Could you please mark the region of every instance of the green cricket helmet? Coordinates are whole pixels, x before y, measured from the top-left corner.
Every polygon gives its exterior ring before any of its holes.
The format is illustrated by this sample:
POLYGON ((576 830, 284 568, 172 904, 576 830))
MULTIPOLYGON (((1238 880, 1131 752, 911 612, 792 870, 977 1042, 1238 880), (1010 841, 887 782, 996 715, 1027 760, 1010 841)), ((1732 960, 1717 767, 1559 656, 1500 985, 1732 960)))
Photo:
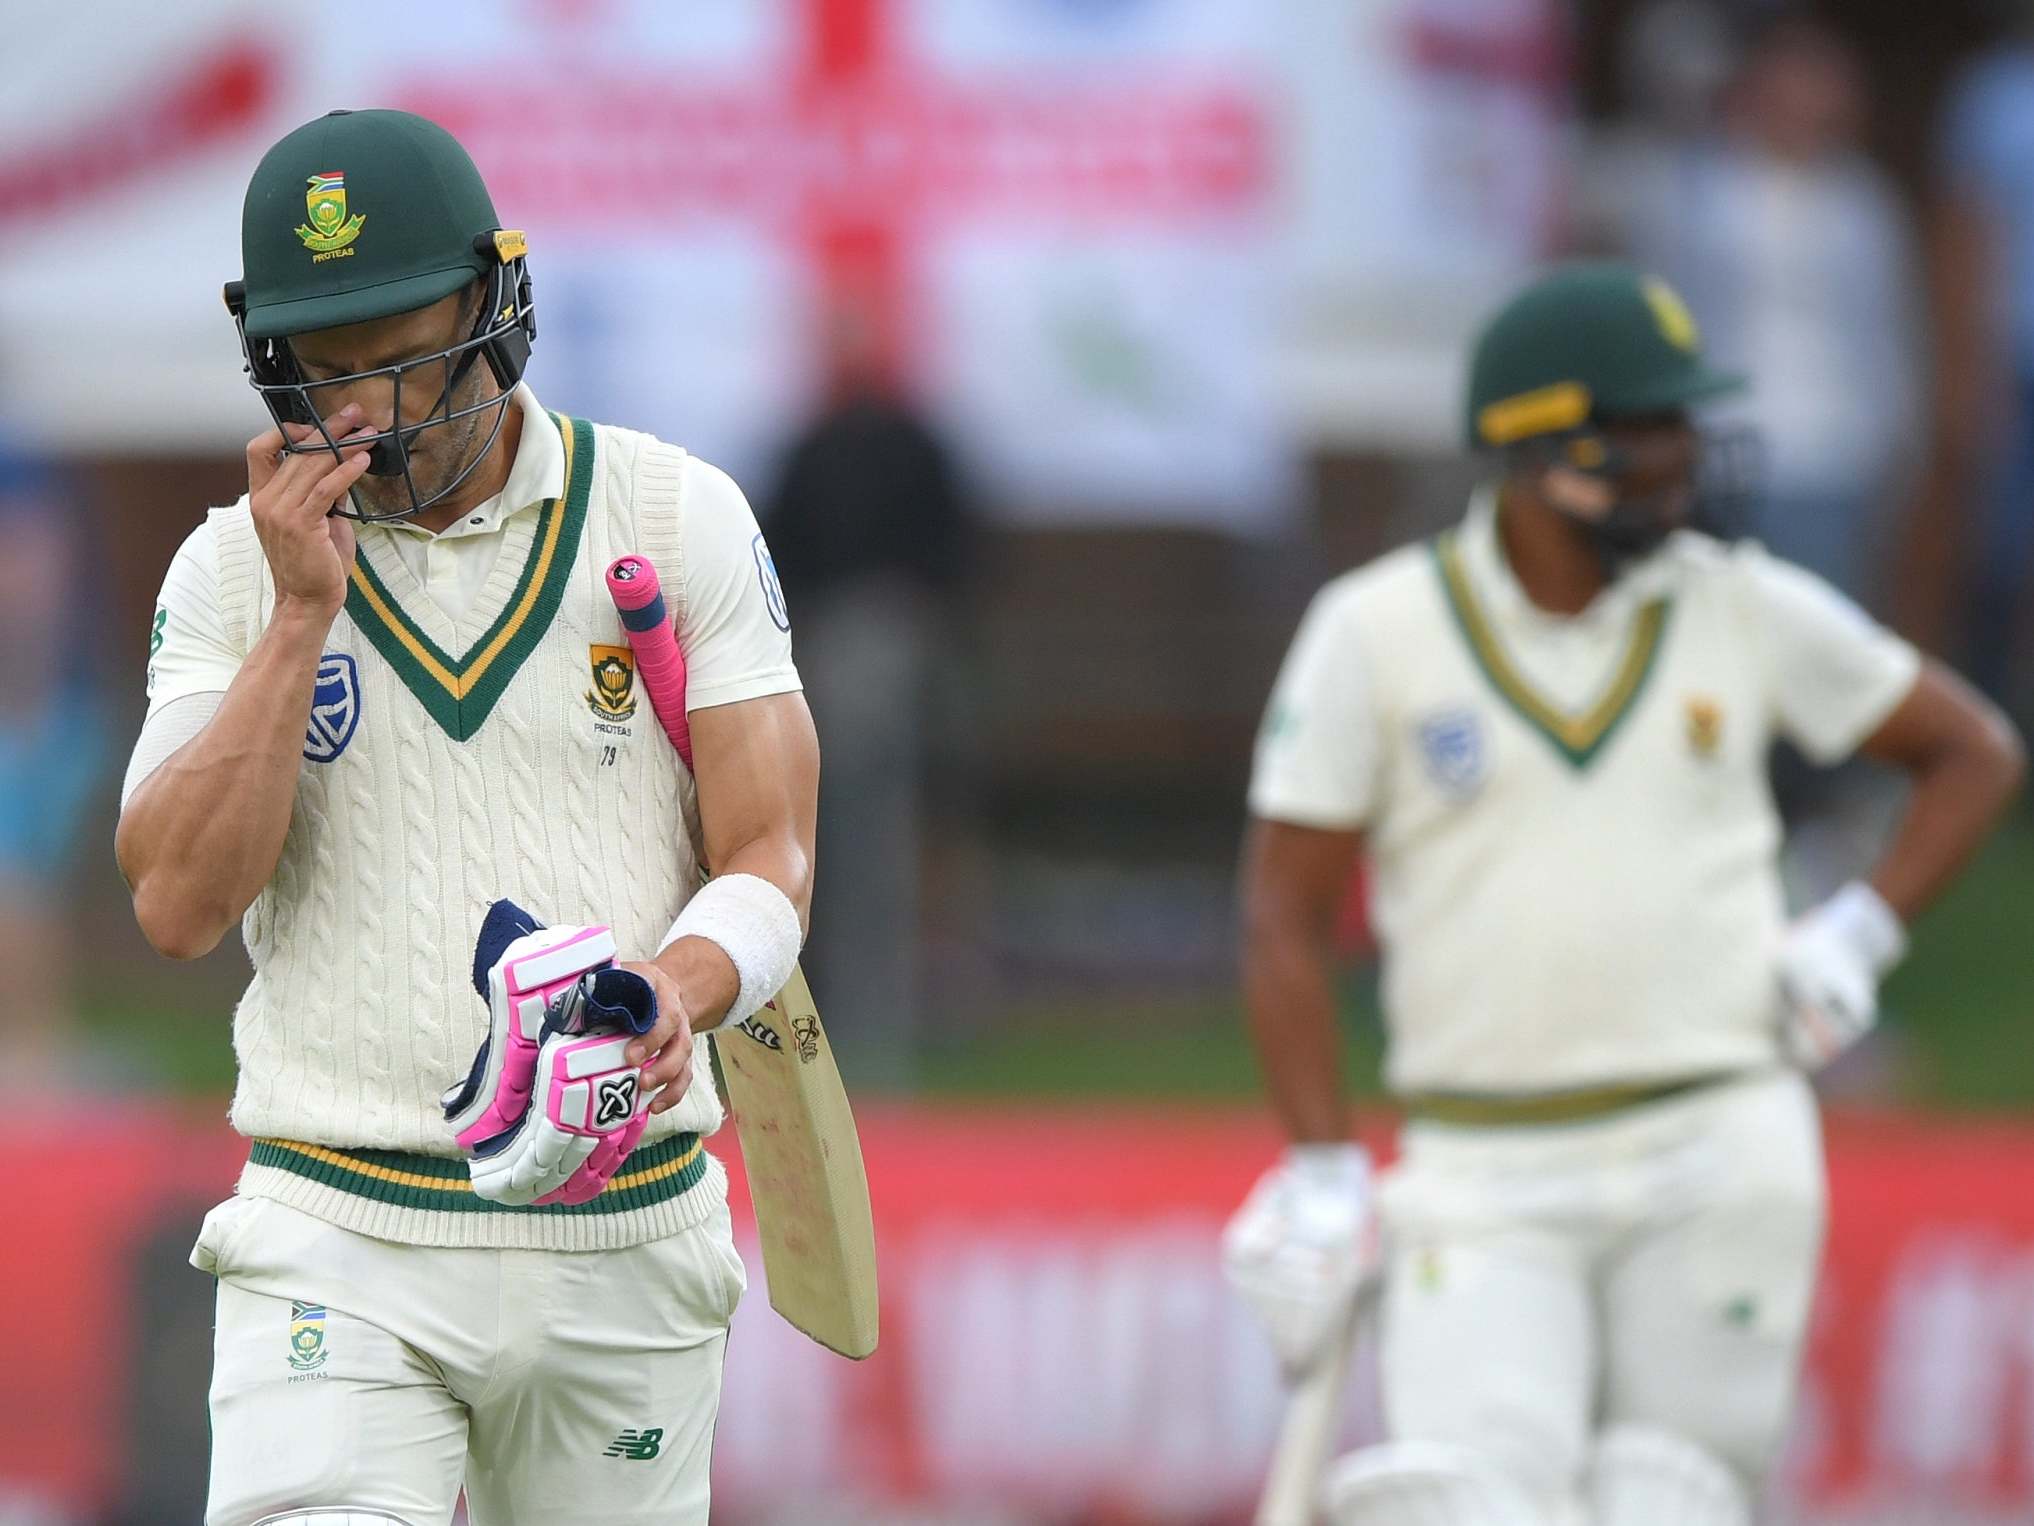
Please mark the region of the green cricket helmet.
POLYGON ((226 283, 224 299, 238 326, 248 375, 278 425, 313 425, 321 438, 288 447, 294 451, 338 450, 322 421, 320 397, 370 378, 388 378, 394 386, 393 423, 400 427, 404 384, 436 387, 437 400, 421 424, 390 429, 373 438, 369 472, 405 478, 411 504, 380 516, 340 509, 354 518, 403 518, 427 508, 459 487, 486 457, 501 429, 512 391, 524 372, 536 330, 524 235, 502 227, 482 178, 464 149, 446 130, 419 116, 394 110, 333 111, 291 132, 266 152, 249 184, 242 213, 243 280, 226 283), (478 314, 469 337, 442 350, 370 371, 310 382, 299 367, 289 337, 424 308, 477 282, 484 284, 478 314), (465 467, 430 497, 420 497, 410 467, 410 447, 422 432, 491 409, 495 415, 486 442, 465 467), (499 396, 456 408, 453 397, 475 361, 483 358, 499 385, 499 396))
MULTIPOLYGON (((1556 465, 1615 483, 1631 463, 1604 428, 1622 421, 1685 414, 1697 405, 1744 389, 1746 378, 1708 366, 1695 321, 1679 296, 1665 281, 1619 261, 1584 261, 1559 265, 1508 301, 1486 324, 1474 347, 1466 396, 1465 430, 1470 446, 1502 452, 1508 466, 1528 470, 1556 465)), ((1696 464, 1695 501, 1690 522, 1724 534, 1739 516, 1755 472, 1756 445, 1748 429, 1705 430, 1696 464)), ((1614 563, 1649 551, 1673 528, 1673 521, 1653 502, 1622 502, 1585 525, 1614 563)))
POLYGON ((1477 341, 1470 369, 1466 414, 1468 440, 1473 447, 1506 448, 1532 438, 1564 435, 1595 423, 1678 411, 1743 388, 1745 377, 1712 369, 1704 362, 1699 331, 1685 304, 1666 282, 1618 261, 1589 261, 1561 265, 1514 297, 1488 322, 1477 341))

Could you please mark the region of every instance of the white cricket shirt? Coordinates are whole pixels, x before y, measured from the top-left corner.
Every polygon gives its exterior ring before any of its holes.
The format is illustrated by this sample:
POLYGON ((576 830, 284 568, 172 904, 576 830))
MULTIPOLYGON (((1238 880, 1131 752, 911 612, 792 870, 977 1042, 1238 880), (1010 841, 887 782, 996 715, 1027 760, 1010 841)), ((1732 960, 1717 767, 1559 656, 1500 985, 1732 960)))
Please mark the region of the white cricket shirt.
POLYGON ((1283 664, 1257 748, 1249 805, 1258 817, 1325 829, 1363 831, 1374 865, 1374 920, 1383 950, 1388 1082, 1396 1091, 1519 1094, 1680 1077, 1770 1063, 1777 1058, 1775 957, 1785 918, 1777 863, 1781 829, 1765 775, 1769 742, 1784 735, 1819 763, 1848 756, 1911 691, 1920 657, 1819 579, 1759 549, 1681 532, 1572 618, 1537 609, 1504 562, 1491 491, 1482 491, 1459 529, 1334 580, 1316 597, 1283 664))

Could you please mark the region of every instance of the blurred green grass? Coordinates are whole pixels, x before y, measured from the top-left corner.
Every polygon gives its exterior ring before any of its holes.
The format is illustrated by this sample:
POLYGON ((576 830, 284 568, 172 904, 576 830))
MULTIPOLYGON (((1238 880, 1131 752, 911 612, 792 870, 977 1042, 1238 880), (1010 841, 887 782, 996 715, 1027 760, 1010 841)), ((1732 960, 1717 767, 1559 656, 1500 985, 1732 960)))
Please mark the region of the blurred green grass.
MULTIPOLYGON (((1916 930, 1912 954, 1886 991, 1892 1100, 1951 1109, 1991 1111, 2034 1108, 2034 817, 2021 813, 1991 841, 1977 862, 1916 930)), ((1112 995, 1026 1004, 981 1027, 967 1042, 934 1045, 918 1066, 921 1092, 943 1097, 1244 1101, 1257 1094, 1258 1080, 1233 992, 1164 997, 1112 995)), ((145 982, 138 988, 97 995, 86 1012, 115 1085, 221 1095, 232 1085, 232 1062, 225 1013, 178 1010, 145 982)), ((1361 1094, 1377 1090, 1379 1040, 1374 977, 1354 970, 1343 983, 1350 1085, 1361 1094)))
MULTIPOLYGON (((1963 1110, 2034 1109, 2034 815, 2017 813, 1915 931, 1912 954, 1884 991, 1893 1099, 1917 1105, 1963 1110)), ((1257 1093, 1257 1073, 1234 997, 1105 1003, 1086 1011, 1063 1004, 1015 1014, 1003 1031, 971 1046, 934 1052, 920 1069, 926 1091, 961 1096, 1027 1096, 1241 1099, 1257 1093)), ((1377 1092, 1380 1039, 1374 978, 1354 971, 1343 984, 1348 1080, 1359 1095, 1377 1092)))
POLYGON ((2023 809, 2013 816, 1939 905, 1924 915, 1913 932, 1911 957, 1889 980, 1884 997, 1890 1021, 1904 1041, 1910 1066, 1902 1093, 1910 1099, 1958 1107, 1997 1109, 2034 1107, 2034 815, 2023 809))

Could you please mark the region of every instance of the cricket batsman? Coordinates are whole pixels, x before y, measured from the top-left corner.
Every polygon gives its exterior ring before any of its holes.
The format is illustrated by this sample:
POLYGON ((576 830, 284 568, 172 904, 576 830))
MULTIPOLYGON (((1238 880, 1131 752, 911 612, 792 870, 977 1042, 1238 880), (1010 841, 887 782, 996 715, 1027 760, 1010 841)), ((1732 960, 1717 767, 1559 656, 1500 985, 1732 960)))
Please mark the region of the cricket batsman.
POLYGON ((723 1111, 692 1034, 751 1015, 793 971, 809 899, 818 761, 777 578, 747 502, 727 475, 656 438, 546 412, 522 378, 535 328, 524 237, 503 226, 472 160, 445 130, 402 111, 331 112, 282 138, 258 164, 244 201, 243 278, 226 289, 252 380, 275 424, 247 445, 248 495, 195 529, 169 566, 152 630, 148 712, 125 782, 116 849, 143 932, 168 957, 201 956, 240 922, 254 972, 232 1023, 239 1074, 230 1117, 251 1148, 236 1194, 207 1217, 192 1260, 218 1278, 209 1526, 351 1508, 447 1526, 463 1486, 473 1523, 704 1522, 726 1329, 746 1279, 731 1238, 723 1169, 701 1148, 723 1111), (688 664, 694 768, 685 767, 652 715, 602 572, 626 552, 660 570, 688 664))
POLYGON ((1698 531, 1704 447, 1696 406, 1742 385, 1705 365, 1694 321, 1667 285, 1621 264, 1560 266, 1496 313, 1475 345, 1466 395, 1466 434, 1494 468, 1455 529, 1330 582, 1305 617, 1276 684, 1256 754, 1243 871, 1245 1000, 1271 1100, 1291 1144, 1228 1226, 1226 1268, 1294 1375, 1322 1360, 1379 1248, 1382 1401, 1388 1439, 1331 1469, 1324 1498, 1336 1522, 1369 1526, 1744 1526, 1788 1421, 1824 1230, 1826 1181, 1809 1075, 1871 1028, 1879 983, 1907 948, 1909 926, 1976 849, 2021 781, 2023 750, 2004 718, 1971 690, 1800 568, 1698 531), (1779 736, 1824 765, 1861 753, 1902 771, 1912 789, 1904 819, 1869 875, 1789 921, 1783 906, 1767 750, 1779 736), (1378 1186, 1350 1131, 1330 978, 1330 932, 1359 847, 1372 863, 1387 1032, 1386 1082, 1405 1112, 1398 1163, 1378 1186))

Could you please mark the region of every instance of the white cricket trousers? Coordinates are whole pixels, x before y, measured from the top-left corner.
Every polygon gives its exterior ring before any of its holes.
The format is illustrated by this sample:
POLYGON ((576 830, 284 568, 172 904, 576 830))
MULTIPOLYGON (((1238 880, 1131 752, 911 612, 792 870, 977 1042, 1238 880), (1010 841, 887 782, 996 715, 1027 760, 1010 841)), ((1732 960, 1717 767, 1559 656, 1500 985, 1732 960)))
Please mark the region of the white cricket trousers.
POLYGON ((746 1284, 724 1205, 700 1225, 634 1248, 590 1252, 419 1248, 364 1237, 272 1200, 234 1197, 209 1213, 192 1260, 218 1277, 214 1370, 210 1390, 212 1454, 206 1526, 242 1526, 291 1507, 352 1505, 387 1510, 418 1526, 448 1526, 463 1484, 472 1526, 583 1526, 587 1522, 701 1526, 708 1521, 709 1463, 728 1323, 746 1284))
POLYGON ((1554 1511, 1582 1476, 1596 1430, 1620 1422, 1658 1426, 1710 1450, 1755 1490, 1786 1432, 1824 1232, 1826 1195, 1820 1132, 1811 1089, 1800 1075, 1765 1072, 1578 1124, 1493 1127, 1408 1123, 1380 1202, 1389 1253, 1381 1326, 1381 1378, 1386 1427, 1393 1439, 1450 1441, 1488 1454, 1554 1511))

